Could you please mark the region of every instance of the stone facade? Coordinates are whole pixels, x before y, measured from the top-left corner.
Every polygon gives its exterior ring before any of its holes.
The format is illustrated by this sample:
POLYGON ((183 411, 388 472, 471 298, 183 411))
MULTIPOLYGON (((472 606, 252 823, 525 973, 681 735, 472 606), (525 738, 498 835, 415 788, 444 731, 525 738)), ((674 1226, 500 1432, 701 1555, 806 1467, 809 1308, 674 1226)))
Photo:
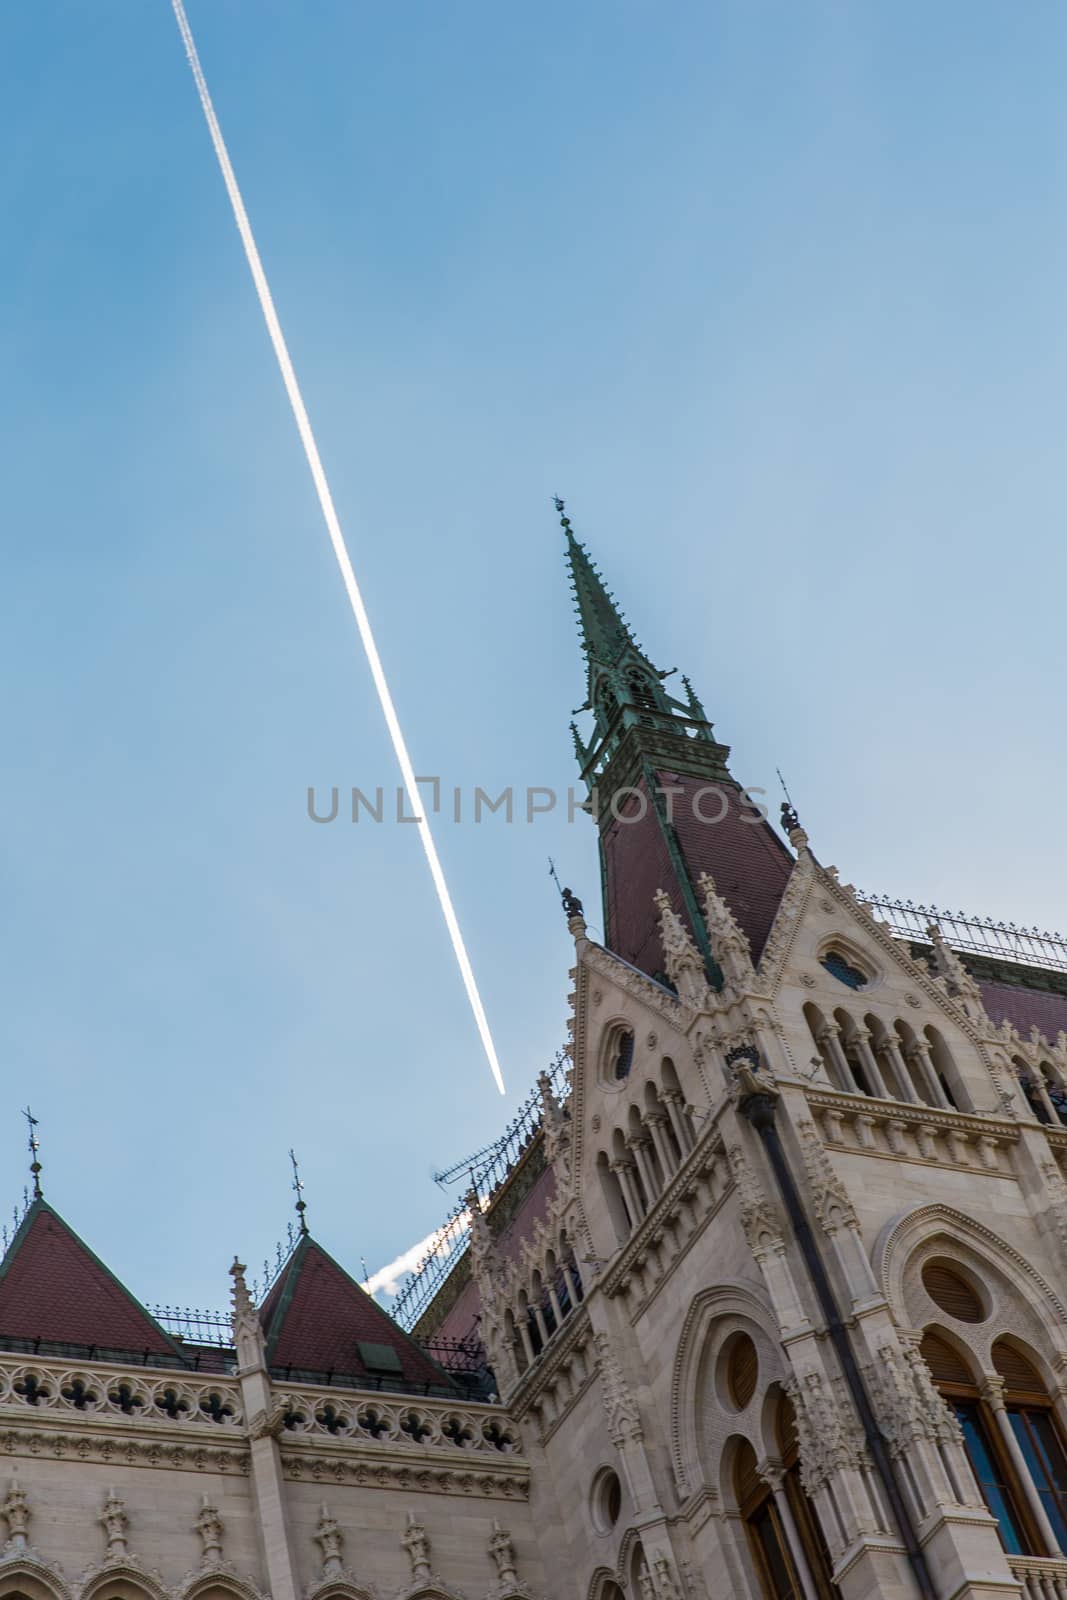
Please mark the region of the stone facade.
POLYGON ((580 901, 563 893, 574 954, 566 1089, 541 1078, 535 1136, 503 1184, 468 1195, 469 1247, 414 1329, 419 1336, 482 1342, 497 1396, 475 1403, 303 1234, 276 1286, 255 1306, 239 1261, 232 1267, 233 1341, 225 1351, 173 1340, 137 1306, 38 1197, 0 1269, 0 1594, 39 1600, 693 1600, 1067 1599, 1067 1357, 1067 976, 1005 961, 966 963, 936 926, 919 942, 899 937, 816 856, 790 807, 783 816, 790 850, 739 794, 698 699, 669 699, 564 519, 587 656, 594 740, 575 739, 584 776, 613 807, 602 816, 605 925, 633 960, 590 940, 580 901), (723 786, 726 824, 672 815, 659 796, 666 776, 685 802, 723 786))

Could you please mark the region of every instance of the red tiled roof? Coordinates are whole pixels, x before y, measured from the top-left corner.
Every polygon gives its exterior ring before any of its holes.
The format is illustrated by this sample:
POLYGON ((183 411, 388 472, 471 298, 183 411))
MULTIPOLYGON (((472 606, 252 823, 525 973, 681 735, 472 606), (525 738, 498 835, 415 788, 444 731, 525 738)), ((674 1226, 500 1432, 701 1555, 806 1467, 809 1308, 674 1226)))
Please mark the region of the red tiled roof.
POLYGON ((312 1238, 302 1239, 260 1311, 267 1342, 267 1359, 271 1366, 357 1377, 370 1373, 359 1355, 359 1342, 388 1346, 397 1355, 403 1379, 420 1388, 427 1384, 448 1386, 448 1376, 417 1347, 387 1314, 312 1238))
POLYGON ((153 1319, 44 1200, 34 1201, 0 1266, 0 1336, 93 1346, 111 1350, 172 1355, 179 1359, 177 1348, 153 1319))
POLYGON ((1034 1024, 1050 1043, 1055 1043, 1058 1033, 1067 1030, 1067 995, 1037 989, 994 982, 981 982, 980 987, 986 1010, 995 1024, 1008 1019, 1024 1039, 1028 1037, 1034 1024))
MULTIPOLYGON (((703 870, 709 872, 749 941, 754 961, 760 956, 794 863, 789 852, 767 822, 751 820, 753 813, 736 791, 719 784, 712 793, 707 782, 662 770, 655 775, 660 788, 683 790, 673 798, 673 825, 694 889, 703 870)), ((650 801, 641 821, 625 821, 628 811, 638 812, 641 801, 634 795, 617 820, 604 829, 603 840, 607 887, 606 945, 628 962, 651 975, 663 970, 663 956, 653 895, 664 888, 678 914, 690 926, 666 840, 650 801)))

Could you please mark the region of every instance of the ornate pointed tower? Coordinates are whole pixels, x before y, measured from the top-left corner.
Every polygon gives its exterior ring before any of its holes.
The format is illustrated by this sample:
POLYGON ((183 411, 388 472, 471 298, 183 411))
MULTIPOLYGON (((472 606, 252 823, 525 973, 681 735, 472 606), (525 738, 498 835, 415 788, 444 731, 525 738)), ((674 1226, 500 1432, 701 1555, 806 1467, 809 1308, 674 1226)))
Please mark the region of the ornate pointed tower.
POLYGON ((714 961, 697 886, 702 872, 710 872, 750 944, 753 960, 758 960, 792 866, 792 856, 728 769, 729 748, 717 741, 701 702, 684 676, 685 699, 674 698, 664 686, 671 673, 659 670, 640 647, 583 545, 576 538, 562 501, 558 501, 587 669, 587 700, 579 712, 593 715, 593 731, 587 744, 572 723, 577 755, 599 831, 605 939, 609 948, 652 976, 660 976, 663 961, 654 896, 662 888, 692 934, 716 986, 721 978, 714 961))

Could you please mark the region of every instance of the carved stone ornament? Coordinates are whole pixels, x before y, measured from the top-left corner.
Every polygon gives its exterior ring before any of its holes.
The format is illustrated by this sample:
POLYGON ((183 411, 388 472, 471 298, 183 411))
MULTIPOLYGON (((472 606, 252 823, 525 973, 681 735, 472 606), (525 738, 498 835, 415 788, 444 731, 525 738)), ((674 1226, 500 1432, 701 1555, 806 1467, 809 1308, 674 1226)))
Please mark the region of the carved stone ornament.
POLYGON ((652 1567, 655 1594, 662 1600, 681 1600, 682 1592, 679 1587, 667 1555, 660 1550, 653 1556, 652 1567))
POLYGON ((425 1528, 417 1520, 414 1513, 409 1510, 404 1533, 401 1542, 408 1554, 411 1563, 413 1582, 425 1582, 431 1578, 430 1545, 425 1528))
POLYGON ((494 1519, 488 1547, 489 1554, 496 1568, 500 1585, 514 1586, 517 1581, 517 1569, 514 1545, 511 1535, 494 1519))
POLYGON ((643 1432, 639 1410, 612 1349, 607 1335, 601 1331, 595 1337, 602 1396, 610 1436, 617 1448, 642 1440, 643 1432))
POLYGON ((750 945, 728 904, 718 892, 713 876, 705 870, 697 882, 704 901, 706 924, 713 952, 727 982, 739 990, 753 987, 755 977, 750 945))
POLYGON ((127 1530, 129 1521, 123 1500, 112 1487, 99 1520, 104 1527, 106 1538, 106 1558, 109 1562, 119 1560, 127 1556, 128 1552, 127 1530))
POLYGON ((28 1550, 29 1512, 26 1493, 16 1476, 13 1475, 7 1496, 0 1510, 7 1521, 9 1538, 8 1545, 13 1550, 28 1550))
POLYGON ((698 1009, 703 1008, 709 1000, 709 991, 703 961, 685 926, 673 908, 665 891, 658 889, 653 897, 659 915, 660 935, 664 956, 665 969, 680 998, 698 1009))
POLYGON ((903 1353, 890 1343, 885 1343, 877 1350, 877 1359, 865 1368, 865 1374, 881 1429, 893 1455, 898 1455, 918 1440, 928 1440, 936 1444, 962 1442, 959 1424, 933 1385, 928 1370, 917 1349, 907 1347, 903 1353))
POLYGON ((750 1248, 757 1257, 769 1247, 774 1248, 782 1245, 783 1241, 775 1209, 749 1165, 740 1147, 735 1145, 728 1150, 728 1158, 738 1196, 742 1228, 750 1248))
POLYGON ((313 1537, 320 1547, 322 1555, 322 1579, 326 1580, 339 1577, 343 1571, 343 1535, 339 1524, 331 1514, 327 1505, 322 1504, 316 1532, 313 1537))
POLYGON ((795 1409, 802 1481, 808 1493, 815 1493, 835 1471, 844 1468, 856 1469, 866 1461, 861 1431, 846 1397, 833 1392, 819 1372, 808 1372, 801 1379, 791 1377, 785 1387, 795 1409))
POLYGON ((210 1568, 221 1566, 223 1556, 223 1524, 218 1509, 205 1493, 195 1526, 202 1543, 202 1566, 210 1568))
POLYGON ((859 1228, 858 1219, 845 1186, 833 1167, 824 1147, 823 1142, 813 1122, 805 1117, 796 1124, 816 1217, 825 1231, 832 1234, 840 1226, 859 1228))

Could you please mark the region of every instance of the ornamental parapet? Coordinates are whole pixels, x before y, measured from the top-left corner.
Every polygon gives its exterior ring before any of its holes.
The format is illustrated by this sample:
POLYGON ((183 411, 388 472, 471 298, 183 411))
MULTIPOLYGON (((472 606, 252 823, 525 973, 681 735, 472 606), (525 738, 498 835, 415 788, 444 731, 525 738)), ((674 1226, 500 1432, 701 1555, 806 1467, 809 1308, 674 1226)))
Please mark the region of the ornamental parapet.
POLYGON ((363 1394, 353 1391, 325 1390, 311 1386, 294 1386, 276 1394, 274 1431, 282 1444, 292 1444, 299 1440, 345 1442, 405 1450, 446 1451, 494 1457, 520 1454, 518 1434, 503 1407, 424 1399, 385 1400, 378 1394, 363 1394))
POLYGON ((877 1100, 867 1096, 808 1089, 805 1096, 826 1144, 878 1157, 928 1163, 1007 1177, 1011 1176, 1010 1147, 1019 1142, 1019 1124, 1006 1118, 973 1114, 904 1102, 877 1100))
POLYGON ((40 1357, 32 1359, 0 1360, 0 1414, 44 1425, 61 1418, 65 1426, 81 1419, 112 1423, 120 1427, 191 1428, 207 1434, 242 1433, 244 1424, 239 1383, 235 1379, 220 1376, 193 1380, 185 1373, 107 1364, 76 1366, 57 1360, 40 1357))

